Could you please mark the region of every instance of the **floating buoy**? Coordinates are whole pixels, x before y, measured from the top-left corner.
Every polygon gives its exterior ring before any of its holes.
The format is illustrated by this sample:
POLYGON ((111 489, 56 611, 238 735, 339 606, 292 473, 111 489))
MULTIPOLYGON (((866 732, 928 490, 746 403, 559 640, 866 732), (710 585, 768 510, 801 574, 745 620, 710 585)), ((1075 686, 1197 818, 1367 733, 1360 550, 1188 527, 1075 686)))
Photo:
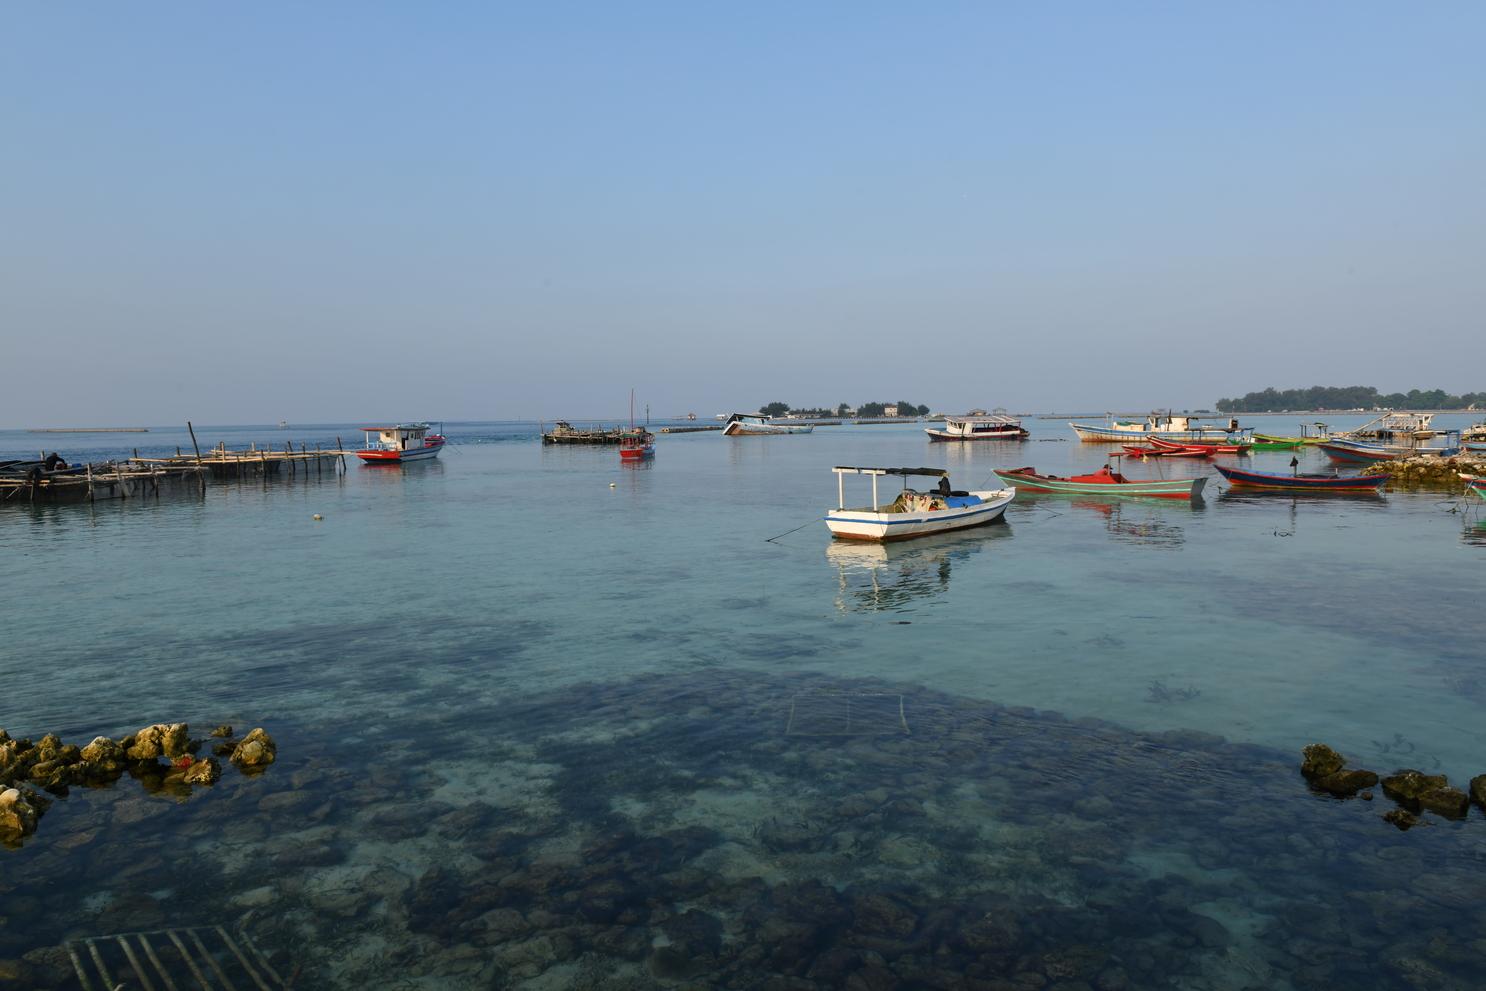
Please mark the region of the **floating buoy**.
POLYGON ((314 514, 312 519, 316 521, 321 521, 324 517, 320 514, 314 514))
POLYGON ((617 483, 611 481, 609 484, 609 488, 613 489, 617 487, 617 483))

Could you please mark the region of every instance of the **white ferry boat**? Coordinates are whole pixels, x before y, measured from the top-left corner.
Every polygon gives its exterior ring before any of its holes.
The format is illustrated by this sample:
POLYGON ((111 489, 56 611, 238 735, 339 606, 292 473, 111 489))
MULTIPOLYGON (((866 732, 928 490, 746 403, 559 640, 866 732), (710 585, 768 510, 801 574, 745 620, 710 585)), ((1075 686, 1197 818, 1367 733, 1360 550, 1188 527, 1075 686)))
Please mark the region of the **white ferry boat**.
POLYGON ((988 415, 946 416, 943 428, 925 428, 926 433, 934 442, 998 440, 1024 440, 1030 435, 1017 418, 999 414, 988 415))
POLYGON ((411 423, 384 427, 361 428, 365 436, 364 446, 355 453, 362 461, 372 464, 396 464, 437 458, 446 441, 443 435, 432 432, 428 423, 411 423))
POLYGON ((1173 441, 1224 441, 1230 433, 1239 431, 1238 421, 1230 418, 1227 427, 1205 426, 1200 423, 1201 417, 1153 412, 1141 420, 1112 419, 1105 427, 1074 423, 1069 424, 1081 441, 1132 443, 1144 439, 1156 438, 1173 441))

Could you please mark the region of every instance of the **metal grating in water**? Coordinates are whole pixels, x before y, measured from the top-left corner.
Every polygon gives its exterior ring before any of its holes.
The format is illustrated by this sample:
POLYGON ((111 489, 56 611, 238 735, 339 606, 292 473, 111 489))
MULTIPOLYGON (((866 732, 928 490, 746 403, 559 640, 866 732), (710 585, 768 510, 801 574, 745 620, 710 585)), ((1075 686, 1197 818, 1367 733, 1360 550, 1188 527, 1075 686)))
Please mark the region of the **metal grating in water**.
POLYGON ((794 696, 791 700, 789 717, 785 730, 786 735, 811 736, 861 736, 906 735, 910 733, 902 694, 884 693, 837 692, 813 692, 794 696))
POLYGON ((274 991, 288 991, 290 986, 242 929, 233 934, 221 926, 201 926, 90 937, 64 945, 83 991, 274 991))

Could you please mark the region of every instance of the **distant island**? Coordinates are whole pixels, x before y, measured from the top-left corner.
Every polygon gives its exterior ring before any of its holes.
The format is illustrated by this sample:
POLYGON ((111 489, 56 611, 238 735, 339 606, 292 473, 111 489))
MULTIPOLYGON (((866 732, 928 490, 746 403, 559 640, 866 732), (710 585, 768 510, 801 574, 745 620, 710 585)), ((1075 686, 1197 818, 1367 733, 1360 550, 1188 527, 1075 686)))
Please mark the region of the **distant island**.
POLYGON ((1330 409, 1473 409, 1486 406, 1486 391, 1455 396, 1438 389, 1426 391, 1414 389, 1406 393, 1380 394, 1376 388, 1361 386, 1332 387, 1314 386, 1309 388, 1278 390, 1272 387, 1234 399, 1225 398, 1217 400, 1216 409, 1221 413, 1251 413, 1330 409))
POLYGON ((788 416, 821 418, 854 416, 864 418, 883 417, 906 417, 928 415, 931 407, 924 405, 917 405, 904 401, 895 403, 869 402, 855 408, 846 403, 840 403, 836 408, 797 408, 786 402, 772 402, 760 407, 759 412, 767 417, 788 416))

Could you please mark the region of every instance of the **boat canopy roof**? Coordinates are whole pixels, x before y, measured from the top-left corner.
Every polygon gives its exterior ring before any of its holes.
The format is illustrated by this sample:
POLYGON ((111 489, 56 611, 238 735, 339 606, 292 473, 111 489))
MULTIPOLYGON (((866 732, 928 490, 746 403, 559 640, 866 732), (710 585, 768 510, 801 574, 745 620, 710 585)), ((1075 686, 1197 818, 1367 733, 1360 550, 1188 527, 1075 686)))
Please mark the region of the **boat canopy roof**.
POLYGON ((379 426, 365 427, 359 428, 363 432, 414 431, 425 431, 430 429, 430 425, 426 423, 409 423, 390 426, 379 426))
POLYGON ((921 467, 917 468, 898 467, 894 468, 834 466, 832 471, 839 474, 891 475, 896 476, 918 476, 947 477, 949 472, 945 469, 921 467))
POLYGON ((1020 420, 1013 416, 1002 414, 967 414, 963 415, 946 415, 945 420, 955 422, 978 423, 1011 424, 1019 424, 1020 420))

